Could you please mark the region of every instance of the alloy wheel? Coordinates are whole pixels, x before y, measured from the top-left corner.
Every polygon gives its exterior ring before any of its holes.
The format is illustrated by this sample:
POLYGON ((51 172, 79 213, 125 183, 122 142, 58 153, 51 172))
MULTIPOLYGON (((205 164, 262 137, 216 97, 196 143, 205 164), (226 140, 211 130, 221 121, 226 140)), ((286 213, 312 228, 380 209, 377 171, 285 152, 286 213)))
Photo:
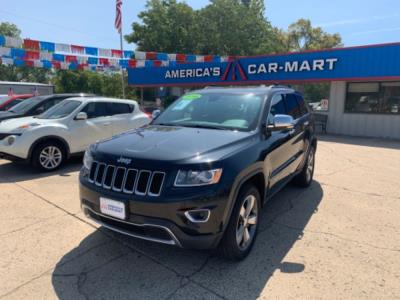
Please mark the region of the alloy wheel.
POLYGON ((44 148, 43 148, 41 152, 40 151, 39 159, 40 165, 44 168, 48 170, 51 170, 57 168, 61 163, 63 158, 62 156, 62 152, 58 147, 54 146, 48 146, 44 148))
POLYGON ((258 219, 258 209, 256 201, 256 197, 252 195, 248 195, 244 200, 240 209, 239 217, 236 229, 236 240, 238 247, 242 250, 246 250, 249 246, 254 238, 256 232, 258 219))
POLYGON ((308 157, 307 164, 306 176, 307 182, 311 181, 314 169, 314 165, 315 161, 314 156, 314 151, 311 150, 309 153, 308 157))

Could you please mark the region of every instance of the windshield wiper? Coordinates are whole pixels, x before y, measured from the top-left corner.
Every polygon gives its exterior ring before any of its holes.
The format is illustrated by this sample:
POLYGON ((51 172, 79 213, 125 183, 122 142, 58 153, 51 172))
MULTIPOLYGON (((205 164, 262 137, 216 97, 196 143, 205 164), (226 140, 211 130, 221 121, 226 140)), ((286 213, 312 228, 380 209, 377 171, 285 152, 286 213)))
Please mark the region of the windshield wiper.
POLYGON ((185 124, 177 124, 178 126, 194 128, 210 129, 223 130, 230 130, 230 129, 225 127, 214 125, 196 124, 187 124, 183 123, 185 124))
POLYGON ((168 126, 177 126, 177 124, 171 123, 156 123, 152 125, 168 126))

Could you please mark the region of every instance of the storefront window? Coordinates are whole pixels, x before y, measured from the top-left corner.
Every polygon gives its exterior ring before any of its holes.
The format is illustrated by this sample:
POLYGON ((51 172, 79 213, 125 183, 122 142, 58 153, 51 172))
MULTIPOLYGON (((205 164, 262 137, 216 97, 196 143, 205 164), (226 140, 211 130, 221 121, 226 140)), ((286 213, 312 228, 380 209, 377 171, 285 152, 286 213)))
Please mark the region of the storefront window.
POLYGON ((345 112, 354 113, 365 113, 388 114, 400 114, 400 82, 376 82, 372 83, 348 83, 345 107, 345 112))

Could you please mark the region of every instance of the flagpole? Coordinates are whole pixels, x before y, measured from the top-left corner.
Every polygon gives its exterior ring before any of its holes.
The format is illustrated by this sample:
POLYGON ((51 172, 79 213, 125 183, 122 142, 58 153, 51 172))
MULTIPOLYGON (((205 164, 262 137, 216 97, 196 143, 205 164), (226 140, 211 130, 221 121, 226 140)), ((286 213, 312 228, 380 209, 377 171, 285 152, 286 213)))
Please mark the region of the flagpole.
MULTIPOLYGON (((125 85, 124 74, 124 70, 122 66, 121 67, 121 74, 122 92, 124 100, 126 98, 125 91, 125 85)), ((121 55, 122 59, 124 57, 123 46, 122 28, 122 21, 121 23, 120 38, 120 43, 121 55)))

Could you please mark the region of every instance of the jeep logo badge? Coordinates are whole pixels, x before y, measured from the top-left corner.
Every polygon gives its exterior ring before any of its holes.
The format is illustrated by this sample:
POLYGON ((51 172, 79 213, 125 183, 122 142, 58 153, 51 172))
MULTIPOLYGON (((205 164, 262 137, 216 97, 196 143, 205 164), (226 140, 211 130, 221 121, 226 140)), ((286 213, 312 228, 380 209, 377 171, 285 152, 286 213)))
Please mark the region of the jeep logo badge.
POLYGON ((132 160, 133 159, 125 158, 121 156, 117 161, 119 163, 125 164, 127 165, 131 164, 132 160))

